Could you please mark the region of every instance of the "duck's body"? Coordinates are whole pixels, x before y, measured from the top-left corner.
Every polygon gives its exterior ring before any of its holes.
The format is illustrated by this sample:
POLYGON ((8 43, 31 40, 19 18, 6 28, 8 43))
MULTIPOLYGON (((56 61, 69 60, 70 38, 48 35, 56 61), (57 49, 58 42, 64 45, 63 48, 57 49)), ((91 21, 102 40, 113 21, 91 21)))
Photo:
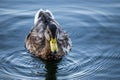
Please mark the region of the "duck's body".
POLYGON ((61 58, 62 58, 63 55, 68 52, 71 48, 71 41, 68 35, 62 30, 60 26, 55 20, 50 11, 46 10, 47 11, 40 10, 36 13, 34 22, 34 26, 33 28, 29 34, 26 39, 26 47, 30 52, 31 53, 35 54, 36 56, 40 57, 45 60, 57 60, 61 58))

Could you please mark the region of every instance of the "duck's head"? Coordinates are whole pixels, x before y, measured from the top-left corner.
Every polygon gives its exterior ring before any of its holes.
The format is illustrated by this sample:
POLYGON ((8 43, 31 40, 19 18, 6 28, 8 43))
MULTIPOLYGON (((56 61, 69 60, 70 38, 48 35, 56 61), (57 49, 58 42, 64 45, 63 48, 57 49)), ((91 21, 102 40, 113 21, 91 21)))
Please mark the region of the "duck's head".
POLYGON ((45 32, 45 37, 46 39, 49 43, 51 52, 53 53, 51 54, 56 54, 58 52, 58 48, 57 37, 57 26, 55 24, 51 23, 49 24, 48 24, 46 29, 45 32))

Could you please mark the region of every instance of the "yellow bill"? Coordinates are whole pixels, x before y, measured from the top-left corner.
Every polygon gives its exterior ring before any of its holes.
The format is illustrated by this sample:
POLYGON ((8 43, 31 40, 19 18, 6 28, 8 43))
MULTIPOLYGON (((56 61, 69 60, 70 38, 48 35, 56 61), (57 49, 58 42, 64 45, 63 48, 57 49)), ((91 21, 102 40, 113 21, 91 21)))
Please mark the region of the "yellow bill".
POLYGON ((50 43, 50 47, 52 52, 58 52, 58 46, 56 38, 52 39, 54 38, 51 38, 50 43))

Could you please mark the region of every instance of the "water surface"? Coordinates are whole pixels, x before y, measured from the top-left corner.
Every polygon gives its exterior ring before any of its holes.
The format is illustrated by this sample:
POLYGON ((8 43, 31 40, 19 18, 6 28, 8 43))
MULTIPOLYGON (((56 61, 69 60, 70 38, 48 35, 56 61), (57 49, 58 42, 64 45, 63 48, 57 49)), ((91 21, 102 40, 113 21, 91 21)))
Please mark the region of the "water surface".
POLYGON ((0 3, 0 80, 119 80, 120 78, 120 24, 120 1, 118 0, 43 0, 7 0, 1 0, 0 3), (73 47, 71 52, 64 56, 62 60, 59 62, 44 62, 32 55, 32 54, 28 53, 24 46, 24 41, 26 36, 31 29, 33 25, 34 16, 35 14, 40 8, 47 9, 51 10, 53 13, 56 19, 60 24, 65 31, 70 35, 72 41, 73 47))

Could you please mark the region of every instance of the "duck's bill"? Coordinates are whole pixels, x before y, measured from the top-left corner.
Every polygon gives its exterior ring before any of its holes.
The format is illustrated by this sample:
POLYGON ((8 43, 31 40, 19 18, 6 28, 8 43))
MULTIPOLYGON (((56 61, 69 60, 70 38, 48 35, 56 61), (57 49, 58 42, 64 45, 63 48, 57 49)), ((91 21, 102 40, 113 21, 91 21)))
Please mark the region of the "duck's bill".
POLYGON ((58 51, 58 46, 56 38, 53 39, 52 37, 50 41, 50 46, 52 53, 57 53, 58 51))

